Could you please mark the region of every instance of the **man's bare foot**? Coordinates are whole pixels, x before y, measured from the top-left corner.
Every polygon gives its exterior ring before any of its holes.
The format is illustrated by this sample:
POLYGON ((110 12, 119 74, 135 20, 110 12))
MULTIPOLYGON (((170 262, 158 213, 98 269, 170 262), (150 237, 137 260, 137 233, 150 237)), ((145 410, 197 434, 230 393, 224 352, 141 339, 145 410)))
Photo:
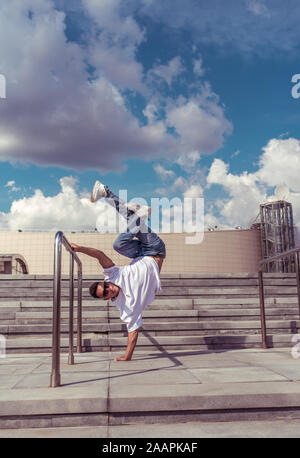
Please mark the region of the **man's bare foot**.
POLYGON ((121 357, 115 358, 114 362, 115 361, 127 361, 131 360, 131 356, 130 358, 125 356, 123 356, 121 357))

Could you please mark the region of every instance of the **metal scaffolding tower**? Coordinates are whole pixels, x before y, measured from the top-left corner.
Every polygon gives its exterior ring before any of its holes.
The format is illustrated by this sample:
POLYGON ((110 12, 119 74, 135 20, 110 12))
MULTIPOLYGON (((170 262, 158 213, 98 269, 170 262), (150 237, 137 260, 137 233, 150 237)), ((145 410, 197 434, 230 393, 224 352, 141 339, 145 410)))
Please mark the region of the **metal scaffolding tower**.
MULTIPOLYGON (((293 212, 291 203, 283 200, 278 200, 278 201, 266 203, 260 205, 260 217, 261 243, 263 258, 267 258, 289 250, 295 248, 295 244, 293 218, 293 212)), ((294 258, 290 257, 267 264, 267 272, 295 272, 294 258)))

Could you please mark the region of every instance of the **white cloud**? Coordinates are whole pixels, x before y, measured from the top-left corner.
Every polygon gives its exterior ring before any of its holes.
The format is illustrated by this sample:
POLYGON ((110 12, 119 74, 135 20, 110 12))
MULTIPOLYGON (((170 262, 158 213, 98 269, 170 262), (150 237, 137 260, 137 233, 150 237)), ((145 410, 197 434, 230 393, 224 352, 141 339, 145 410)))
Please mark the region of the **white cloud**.
POLYGON ((194 59, 193 66, 193 70, 195 74, 199 77, 203 76, 205 72, 205 71, 203 67, 203 62, 202 58, 197 58, 199 59, 194 59))
MULTIPOLYGON (((280 0, 226 0, 226 8, 224 0, 212 0, 208 2, 189 0, 166 0, 150 2, 143 1, 143 6, 139 10, 139 15, 147 19, 151 18, 155 23, 170 28, 169 33, 180 33, 183 38, 186 31, 198 46, 202 44, 212 44, 229 52, 252 53, 260 55, 266 55, 280 51, 293 50, 297 51, 300 41, 299 29, 300 5, 298 0, 289 0, 288 5, 280 0)), ((136 5, 140 3, 136 1, 136 5)))
POLYGON ((232 226, 229 226, 223 223, 221 224, 218 217, 217 217, 212 213, 210 212, 206 212, 205 215, 204 222, 206 231, 208 229, 222 229, 220 230, 232 229, 232 226))
POLYGON ((172 194, 176 194, 176 196, 178 196, 186 191, 188 187, 188 183, 186 179, 182 176, 176 177, 174 174, 173 178, 174 178, 172 183, 162 188, 156 188, 154 192, 162 196, 169 196, 172 194))
POLYGON ((191 152, 182 153, 176 161, 180 166, 181 168, 190 173, 192 173, 195 169, 196 165, 200 160, 200 153, 197 151, 189 151, 191 152))
MULTIPOLYGON (((280 184, 285 184, 289 186, 290 194, 289 200, 293 205, 295 225, 300 226, 300 198, 299 181, 297 177, 300 173, 300 140, 291 138, 287 139, 272 139, 262 150, 258 170, 252 173, 245 171, 239 175, 229 172, 229 165, 220 159, 214 159, 207 176, 208 188, 216 184, 224 189, 222 196, 209 205, 205 214, 205 227, 215 227, 226 229, 233 228, 237 226, 247 227, 258 213, 260 204, 269 200, 274 197, 274 187, 280 184), (281 173, 276 174, 278 169, 281 173)), ((8 213, 0 212, 0 225, 2 229, 15 230, 19 229, 28 230, 93 230, 96 226, 104 231, 117 232, 115 210, 102 201, 92 204, 89 199, 89 193, 79 195, 77 191, 77 180, 72 177, 65 177, 60 180, 61 190, 56 196, 46 197, 41 190, 35 190, 33 196, 15 200, 8 213)), ((180 196, 192 198, 203 197, 203 187, 199 182, 197 173, 192 173, 186 178, 182 176, 176 176, 174 172, 158 164, 156 170, 168 185, 155 191, 160 195, 168 197, 173 194, 180 196)), ((180 216, 179 208, 175 206, 172 218, 178 223, 180 216)), ((15 180, 10 180, 4 185, 10 189, 16 186, 15 180)))
POLYGON ((160 196, 166 196, 168 194, 168 190, 165 186, 165 188, 161 187, 160 188, 156 188, 154 191, 154 194, 158 194, 160 196))
POLYGON ((127 88, 144 92, 145 88, 142 81, 143 77, 143 68, 141 64, 136 61, 135 56, 138 46, 142 43, 145 38, 145 33, 131 16, 121 16, 120 12, 121 4, 120 0, 83 0, 83 4, 87 12, 99 29, 100 34, 99 39, 93 40, 89 48, 89 62, 96 67, 98 76, 103 74, 107 78, 114 84, 127 88))
MULTIPOLYGON (((115 209, 103 200, 99 200, 94 204, 90 202, 90 193, 79 194, 77 190, 78 180, 71 176, 60 178, 60 185, 61 189, 59 193, 53 196, 45 196, 41 190, 36 189, 32 196, 19 199, 13 202, 8 213, 0 212, 0 229, 14 231, 19 229, 26 231, 55 231, 59 230, 68 231, 79 231, 83 230, 94 231, 96 227, 98 231, 105 233, 109 232, 113 233, 126 231, 126 223, 125 219, 119 216, 115 209)), ((194 210, 188 211, 183 216, 182 209, 183 200, 178 197, 172 201, 171 220, 176 222, 176 227, 180 229, 182 222, 180 219, 185 218, 185 230, 192 230, 193 226, 193 214, 194 210)), ((184 190, 184 198, 194 198, 202 196, 202 187, 193 185, 189 187, 187 181, 181 177, 177 177, 173 184, 174 190, 178 192, 178 196, 184 190)), ((162 212, 165 221, 168 221, 168 214, 169 210, 162 206, 162 212)))
POLYGON ((9 181, 8 181, 5 186, 6 187, 12 187, 15 183, 15 181, 13 180, 9 181))
MULTIPOLYGON (((51 0, 12 0, 0 4, 0 41, 6 44, 0 48, 0 61, 8 83, 8 98, 0 106, 0 161, 20 162, 31 162, 41 165, 54 165, 76 169, 99 169, 103 172, 122 168, 122 162, 131 158, 150 160, 163 157, 176 159, 180 154, 198 150, 202 153, 214 152, 223 142, 224 137, 230 130, 230 124, 226 119, 217 99, 213 100, 211 91, 202 88, 200 95, 169 106, 165 117, 158 117, 158 111, 164 101, 161 93, 152 95, 151 88, 146 87, 147 81, 142 64, 135 58, 138 48, 146 37, 146 32, 137 22, 120 0, 83 0, 81 9, 89 20, 90 30, 85 29, 85 46, 66 39, 65 13, 55 9, 51 0), (147 98, 147 107, 144 111, 149 123, 143 126, 131 112, 123 89, 139 91, 147 98), (94 68, 93 79, 87 70, 87 65, 94 68), (172 134, 172 127, 178 136, 172 134)), ((184 70, 178 55, 167 64, 154 70, 170 83, 184 70)))
MULTIPOLYGON (((171 184, 169 184, 164 187, 157 188, 153 191, 157 194, 163 196, 169 196, 172 194, 176 194, 176 196, 178 196, 186 191, 188 187, 188 183, 186 179, 182 176, 176 177, 175 172, 172 176, 173 180, 171 184)), ((163 180, 166 180, 166 176, 164 176, 163 180)))
POLYGON ((247 0, 247 9, 256 16, 269 16, 270 14, 268 9, 262 0, 247 0))
POLYGON ((181 177, 177 177, 174 182, 170 189, 171 192, 176 192, 178 193, 186 191, 187 186, 187 182, 184 178, 180 176, 181 177))
MULTIPOLYGON (((84 169, 95 168, 107 170, 121 163, 124 158, 134 157, 153 158, 161 156, 162 152, 172 154, 176 142, 167 132, 162 122, 140 127, 138 121, 128 110, 123 96, 114 84, 102 75, 95 80, 89 83, 85 60, 89 56, 84 48, 73 42, 68 42, 65 33, 64 13, 54 10, 51 2, 39 0, 35 2, 28 0, 21 2, 13 0, 0 6, 0 41, 7 44, 0 49, 0 57, 9 85, 7 102, 0 105, 1 126, 0 131, 0 161, 30 161, 38 164, 65 166, 84 169), (32 9, 34 14, 31 20, 28 16, 28 9, 32 9)), ((117 41, 122 39, 123 33, 119 32, 117 41)), ((93 50, 97 49, 97 42, 93 42, 93 50)), ((132 26, 127 24, 124 33, 132 26)), ((100 40, 99 45, 100 52, 103 44, 100 40)), ((126 72, 120 70, 123 76, 126 72)))
POLYGON ((91 50, 89 60, 92 65, 99 69, 96 73, 98 77, 102 74, 113 83, 123 88, 130 89, 141 92, 145 92, 145 87, 142 82, 143 76, 143 66, 134 60, 134 56, 133 56, 116 46, 108 48, 101 43, 96 43, 91 50))
POLYGON ((300 226, 300 187, 299 183, 300 165, 300 140, 291 138, 287 139, 271 139, 263 149, 263 153, 260 157, 258 171, 251 173, 245 171, 239 175, 235 175, 229 172, 229 165, 224 163, 221 159, 214 159, 209 171, 207 178, 208 187, 214 184, 221 185, 228 194, 228 198, 216 203, 215 208, 220 214, 220 224, 224 223, 232 227, 239 225, 247 227, 253 218, 256 217, 259 211, 259 205, 268 201, 274 198, 274 187, 281 185, 287 185, 290 190, 290 195, 288 201, 292 202, 294 214, 294 221, 297 226, 300 226))
POLYGON ((158 176, 164 181, 168 179, 172 178, 175 176, 175 172, 174 171, 165 169, 161 164, 158 164, 154 166, 154 169, 158 176))
POLYGON ((215 159, 210 169, 207 179, 207 184, 219 184, 228 192, 230 199, 224 201, 222 209, 218 204, 220 214, 223 218, 222 221, 232 227, 240 225, 247 228, 251 219, 259 212, 259 204, 266 200, 266 195, 261 187, 258 186, 258 179, 256 174, 249 174, 247 171, 240 175, 234 175, 228 172, 229 166, 220 159, 215 159))
POLYGON ((151 125, 155 123, 157 118, 158 118, 158 113, 159 109, 156 104, 152 101, 149 103, 148 103, 146 107, 143 111, 144 116, 147 118, 149 124, 151 124, 151 125))
POLYGON ((133 49, 145 39, 145 33, 130 14, 121 14, 122 0, 82 0, 82 3, 86 10, 99 27, 101 32, 105 35, 105 40, 117 45, 121 46, 126 49, 133 47, 133 49))
POLYGON ((199 183, 199 174, 197 170, 188 172, 186 179, 182 176, 176 176, 175 172, 166 170, 163 168, 160 170, 160 167, 156 168, 162 172, 160 176, 164 182, 168 181, 168 184, 163 187, 156 188, 154 192, 159 195, 168 197, 175 194, 178 198, 181 194, 183 198, 194 198, 203 197, 203 187, 199 183), (172 177, 172 183, 169 182, 172 177))
POLYGON ((116 211, 110 206, 103 201, 99 201, 94 204, 91 203, 89 194, 83 196, 79 196, 76 190, 77 180, 72 177, 65 177, 60 180, 61 190, 57 195, 46 197, 41 190, 36 189, 32 196, 16 200, 12 204, 9 213, 0 212, 0 228, 10 230, 41 230, 50 231, 63 230, 67 231, 82 230, 95 230, 97 221, 97 228, 103 228, 103 232, 116 232, 116 211))
POLYGON ((178 98, 175 104, 169 104, 167 115, 167 121, 169 126, 175 129, 180 138, 180 142, 182 145, 183 152, 197 151, 200 154, 210 154, 216 152, 223 145, 224 137, 232 132, 232 124, 225 118, 223 110, 218 104, 218 100, 211 91, 209 85, 203 86, 203 91, 200 96, 192 97, 187 100, 183 98, 178 98))
POLYGON ((192 185, 188 188, 187 188, 183 194, 184 196, 184 198, 196 198, 203 197, 203 190, 202 186, 198 185, 192 185))
POLYGON ((259 179, 270 186, 274 186, 285 183, 293 190, 299 192, 300 190, 300 140, 293 138, 286 139, 271 139, 263 149, 263 153, 260 158, 259 165, 260 169, 258 173, 259 179))
POLYGON ((231 158, 237 157, 240 153, 240 150, 236 150, 231 156, 231 158))
POLYGON ((6 187, 10 188, 10 191, 16 192, 20 190, 22 188, 20 188, 16 186, 15 185, 15 181, 13 180, 9 181, 5 184, 5 188, 6 187))
POLYGON ((169 86, 171 86, 173 82, 179 75, 180 74, 184 72, 184 68, 182 64, 181 60, 179 56, 176 56, 165 65, 158 65, 152 68, 153 69, 149 72, 149 76, 153 76, 154 75, 166 81, 169 86))

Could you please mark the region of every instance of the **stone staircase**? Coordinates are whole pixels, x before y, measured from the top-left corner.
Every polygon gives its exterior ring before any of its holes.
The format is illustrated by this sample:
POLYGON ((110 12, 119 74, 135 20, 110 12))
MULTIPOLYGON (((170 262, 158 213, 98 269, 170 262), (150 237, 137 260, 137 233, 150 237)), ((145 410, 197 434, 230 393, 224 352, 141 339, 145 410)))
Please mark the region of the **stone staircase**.
POLYGON ((295 274, 265 274, 266 309, 268 345, 280 349, 261 349, 260 319, 257 276, 251 274, 229 275, 183 275, 162 275, 163 290, 143 313, 144 324, 132 362, 114 362, 114 357, 124 352, 127 341, 126 327, 120 321, 118 312, 112 304, 91 298, 88 293, 88 285, 97 278, 83 277, 83 354, 75 354, 75 365, 68 365, 68 278, 63 276, 62 285, 61 341, 61 386, 49 389, 51 366, 52 326, 52 278, 48 276, 0 276, 0 333, 6 337, 7 356, 0 359, 0 431, 5 438, 6 430, 16 438, 23 428, 29 428, 33 437, 46 437, 50 434, 68 434, 67 428, 80 428, 75 432, 79 438, 81 427, 94 428, 94 437, 118 437, 113 430, 114 426, 134 427, 134 438, 137 430, 143 438, 146 424, 166 423, 174 438, 173 424, 195 422, 207 429, 208 422, 222 422, 296 419, 300 418, 300 380, 297 360, 291 356, 292 338, 300 329, 295 274))
MULTIPOLYGON (((151 305, 143 312, 144 324, 138 340, 137 349, 147 351, 153 349, 170 351, 187 349, 192 350, 204 349, 211 350, 261 347, 259 296, 257 274, 194 274, 192 275, 162 275, 162 291, 151 305)), ((13 276, 0 275, 0 333, 6 337, 6 353, 34 353, 51 352, 52 342, 52 289, 53 281, 51 276, 39 275, 13 276)), ((264 274, 268 347, 286 347, 291 345, 292 334, 298 333, 300 327, 295 274, 264 274)), ((118 312, 112 303, 100 301, 90 297, 88 291, 89 284, 98 279, 93 276, 85 276, 83 283, 83 351, 123 351, 127 343, 127 335, 126 326, 120 321, 118 312)), ((68 278, 63 275, 62 284, 61 346, 63 352, 68 350, 68 278)), ((75 289, 75 325, 76 323, 76 287, 75 289)))

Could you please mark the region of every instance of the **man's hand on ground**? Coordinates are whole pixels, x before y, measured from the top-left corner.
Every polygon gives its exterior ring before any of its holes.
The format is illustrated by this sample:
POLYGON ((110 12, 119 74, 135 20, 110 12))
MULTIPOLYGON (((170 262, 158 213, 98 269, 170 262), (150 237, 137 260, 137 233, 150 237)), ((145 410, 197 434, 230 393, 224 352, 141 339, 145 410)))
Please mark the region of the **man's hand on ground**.
POLYGON ((128 361, 132 359, 130 358, 129 358, 124 355, 125 356, 119 357, 114 359, 115 362, 122 361, 128 361))
POLYGON ((131 332, 128 332, 128 342, 126 351, 124 356, 117 358, 116 357, 114 361, 127 361, 131 360, 133 352, 135 348, 137 342, 139 330, 138 332, 138 329, 131 332))

